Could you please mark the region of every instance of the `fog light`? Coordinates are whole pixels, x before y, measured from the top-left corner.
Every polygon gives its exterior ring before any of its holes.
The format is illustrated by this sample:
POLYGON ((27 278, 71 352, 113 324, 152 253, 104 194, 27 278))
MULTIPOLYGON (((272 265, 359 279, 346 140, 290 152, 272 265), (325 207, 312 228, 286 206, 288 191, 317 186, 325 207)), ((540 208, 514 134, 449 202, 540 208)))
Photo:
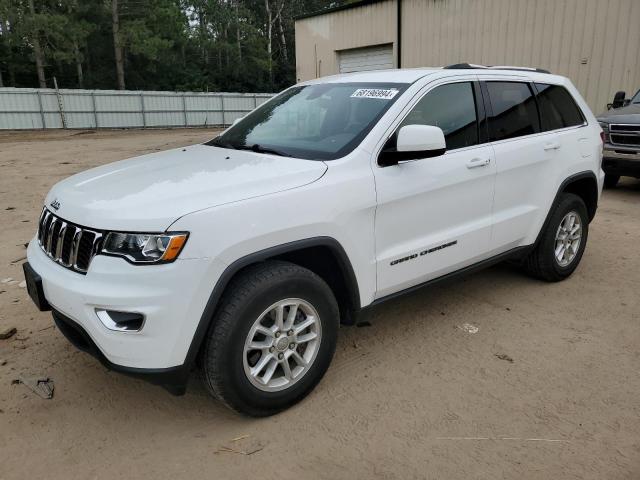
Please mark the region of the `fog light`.
POLYGON ((133 312, 124 312, 100 309, 96 309, 96 314, 104 326, 110 330, 124 332, 136 332, 141 330, 144 324, 145 317, 142 314, 133 312))

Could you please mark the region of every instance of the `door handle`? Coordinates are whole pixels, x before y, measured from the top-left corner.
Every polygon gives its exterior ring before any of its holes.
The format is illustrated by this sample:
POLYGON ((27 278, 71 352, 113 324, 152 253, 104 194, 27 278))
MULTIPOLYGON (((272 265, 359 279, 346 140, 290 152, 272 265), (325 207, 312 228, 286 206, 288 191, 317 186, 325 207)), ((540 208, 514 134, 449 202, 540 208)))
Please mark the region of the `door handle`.
POLYGON ((558 150, 560 149, 560 144, 557 142, 550 142, 552 143, 547 143, 544 148, 545 151, 558 150))
POLYGON ((472 169, 475 168, 488 166, 490 164, 491 160, 490 158, 475 158, 469 161, 468 161, 466 165, 468 169, 472 169))

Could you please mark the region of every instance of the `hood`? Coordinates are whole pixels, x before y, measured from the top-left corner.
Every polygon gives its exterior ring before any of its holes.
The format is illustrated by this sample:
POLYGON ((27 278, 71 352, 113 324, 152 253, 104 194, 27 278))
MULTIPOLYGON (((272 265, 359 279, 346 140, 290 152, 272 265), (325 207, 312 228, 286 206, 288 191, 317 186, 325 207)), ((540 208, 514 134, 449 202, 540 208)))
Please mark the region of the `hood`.
POLYGON ((598 121, 609 123, 619 123, 640 124, 640 104, 636 103, 619 108, 609 110, 604 112, 597 117, 598 121))
POLYGON ((56 184, 47 195, 45 206, 64 219, 83 226, 108 230, 141 231, 163 231, 178 218, 186 214, 207 208, 291 189, 311 183, 322 177, 327 168, 325 162, 282 157, 248 151, 227 150, 211 146, 197 145, 155 153, 117 162, 79 173, 56 184))

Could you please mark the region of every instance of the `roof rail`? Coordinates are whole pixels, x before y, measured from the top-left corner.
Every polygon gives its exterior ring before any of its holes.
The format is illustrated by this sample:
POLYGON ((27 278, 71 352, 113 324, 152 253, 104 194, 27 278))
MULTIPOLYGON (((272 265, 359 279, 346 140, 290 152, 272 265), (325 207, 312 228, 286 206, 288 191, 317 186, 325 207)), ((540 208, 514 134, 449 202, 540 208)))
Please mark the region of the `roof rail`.
POLYGON ((465 63, 459 63, 444 67, 444 69, 477 69, 500 70, 527 71, 535 72, 540 73, 550 74, 551 72, 545 69, 537 68, 524 67, 510 66, 488 66, 465 63))

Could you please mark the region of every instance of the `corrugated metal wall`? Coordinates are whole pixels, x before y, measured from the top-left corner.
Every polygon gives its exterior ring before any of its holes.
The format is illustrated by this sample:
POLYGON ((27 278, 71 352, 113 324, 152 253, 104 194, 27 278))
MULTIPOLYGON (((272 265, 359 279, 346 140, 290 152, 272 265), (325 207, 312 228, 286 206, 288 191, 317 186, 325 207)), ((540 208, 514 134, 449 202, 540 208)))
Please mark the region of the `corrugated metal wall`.
POLYGON ((640 88, 640 0, 403 0, 403 66, 443 65, 464 62, 492 65, 515 65, 541 67, 571 79, 595 112, 604 110, 616 91, 625 89, 630 96, 640 88))
POLYGON ((340 11, 328 14, 295 21, 296 41, 296 69, 298 81, 302 81, 328 75, 338 73, 339 69, 338 51, 366 46, 389 44, 394 44, 394 59, 396 55, 395 46, 396 12, 395 1, 375 3, 354 9, 340 11))
POLYGON ((147 91, 75 90, 30 89, 0 88, 0 129, 24 129, 63 128, 63 121, 67 128, 121 128, 221 126, 228 125, 271 98, 271 94, 162 92, 147 91))
MULTIPOLYGON (((630 96, 640 88, 640 0, 403 0, 402 67, 441 66, 462 62, 495 65, 536 66, 569 77, 576 85, 596 113, 604 110, 616 91, 625 89, 630 96)), ((317 58, 322 64, 321 76, 338 73, 336 60, 338 50, 393 42, 396 54, 396 0, 381 2, 296 21, 297 67, 299 81, 315 78, 314 45, 317 49, 317 58)))

